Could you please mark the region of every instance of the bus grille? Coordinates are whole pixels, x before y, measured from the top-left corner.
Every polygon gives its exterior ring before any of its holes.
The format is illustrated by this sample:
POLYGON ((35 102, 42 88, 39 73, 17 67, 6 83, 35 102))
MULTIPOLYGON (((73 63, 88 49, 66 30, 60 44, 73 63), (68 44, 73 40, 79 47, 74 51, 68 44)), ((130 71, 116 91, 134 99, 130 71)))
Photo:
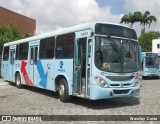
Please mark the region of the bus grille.
POLYGON ((127 94, 129 91, 130 90, 113 90, 114 94, 127 94))
POLYGON ((135 77, 133 76, 106 76, 106 78, 110 79, 112 81, 129 81, 133 79, 135 77))

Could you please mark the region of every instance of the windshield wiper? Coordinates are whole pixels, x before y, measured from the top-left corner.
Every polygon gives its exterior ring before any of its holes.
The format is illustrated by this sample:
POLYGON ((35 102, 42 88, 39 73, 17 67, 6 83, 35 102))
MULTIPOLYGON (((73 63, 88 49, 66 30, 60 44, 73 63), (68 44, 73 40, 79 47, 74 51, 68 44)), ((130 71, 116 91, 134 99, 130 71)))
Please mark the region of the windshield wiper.
POLYGON ((114 44, 112 46, 115 51, 118 52, 118 48, 116 44, 112 38, 111 36, 107 36, 107 40, 108 39, 114 44))

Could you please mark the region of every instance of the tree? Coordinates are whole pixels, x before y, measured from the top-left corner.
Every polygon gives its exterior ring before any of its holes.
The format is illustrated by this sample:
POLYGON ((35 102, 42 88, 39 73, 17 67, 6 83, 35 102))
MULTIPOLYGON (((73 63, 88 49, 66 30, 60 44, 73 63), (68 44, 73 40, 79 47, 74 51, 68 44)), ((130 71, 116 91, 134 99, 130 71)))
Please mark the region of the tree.
POLYGON ((134 13, 134 17, 136 18, 137 22, 140 22, 141 28, 141 34, 145 33, 145 25, 147 25, 148 24, 150 28, 150 24, 154 21, 155 23, 157 20, 158 19, 154 16, 149 14, 151 13, 148 11, 146 11, 143 13, 139 11, 138 11, 134 13))
POLYGON ((154 21, 155 22, 157 22, 157 18, 154 16, 149 14, 151 13, 148 11, 146 11, 143 13, 139 11, 137 11, 133 13, 129 13, 128 15, 124 15, 121 19, 120 23, 125 23, 129 24, 130 27, 132 27, 135 22, 140 22, 141 28, 141 34, 145 33, 145 25, 147 25, 148 24, 150 28, 150 24, 154 21))
POLYGON ((135 22, 137 22, 136 17, 133 13, 129 13, 128 15, 124 15, 121 19, 120 23, 125 23, 129 24, 129 27, 132 27, 135 22))
POLYGON ((149 31, 151 32, 144 33, 141 35, 140 35, 138 39, 139 43, 142 47, 142 51, 145 52, 151 52, 152 50, 152 40, 155 39, 159 38, 160 36, 160 32, 149 31))
POLYGON ((4 43, 11 42, 17 40, 22 39, 26 37, 29 37, 29 35, 22 34, 12 23, 8 23, 8 24, 4 26, 0 26, 0 54, 2 52, 2 48, 4 43))

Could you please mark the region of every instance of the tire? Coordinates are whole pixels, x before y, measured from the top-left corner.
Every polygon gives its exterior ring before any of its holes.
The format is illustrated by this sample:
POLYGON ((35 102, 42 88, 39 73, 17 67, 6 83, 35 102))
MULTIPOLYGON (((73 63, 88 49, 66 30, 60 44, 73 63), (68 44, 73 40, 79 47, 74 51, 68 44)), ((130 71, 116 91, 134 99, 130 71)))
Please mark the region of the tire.
POLYGON ((59 82, 58 93, 59 91, 59 97, 62 102, 69 102, 71 97, 68 92, 68 84, 66 80, 65 79, 61 79, 59 82))
POLYGON ((146 79, 146 76, 142 76, 143 79, 146 79))
POLYGON ((155 76, 155 79, 159 79, 159 76, 155 76))
POLYGON ((15 80, 16 86, 17 88, 21 88, 22 86, 21 81, 21 77, 19 73, 17 73, 16 76, 15 80))

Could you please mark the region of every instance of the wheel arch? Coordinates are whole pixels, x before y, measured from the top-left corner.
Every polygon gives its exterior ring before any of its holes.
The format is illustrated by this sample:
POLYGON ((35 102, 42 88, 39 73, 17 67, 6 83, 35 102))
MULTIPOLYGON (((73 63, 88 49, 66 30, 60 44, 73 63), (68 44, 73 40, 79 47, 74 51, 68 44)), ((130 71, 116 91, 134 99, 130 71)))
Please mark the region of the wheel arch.
POLYGON ((66 76, 62 74, 58 75, 57 75, 55 79, 54 85, 55 87, 54 86, 54 91, 58 91, 58 88, 59 82, 61 79, 65 79, 67 82, 68 88, 69 92, 68 90, 69 95, 72 95, 72 92, 71 83, 67 77, 68 76, 66 76))
POLYGON ((22 80, 22 76, 20 72, 21 71, 16 71, 14 77, 14 82, 16 80, 16 76, 19 72, 21 79, 21 81, 23 84, 22 80))

